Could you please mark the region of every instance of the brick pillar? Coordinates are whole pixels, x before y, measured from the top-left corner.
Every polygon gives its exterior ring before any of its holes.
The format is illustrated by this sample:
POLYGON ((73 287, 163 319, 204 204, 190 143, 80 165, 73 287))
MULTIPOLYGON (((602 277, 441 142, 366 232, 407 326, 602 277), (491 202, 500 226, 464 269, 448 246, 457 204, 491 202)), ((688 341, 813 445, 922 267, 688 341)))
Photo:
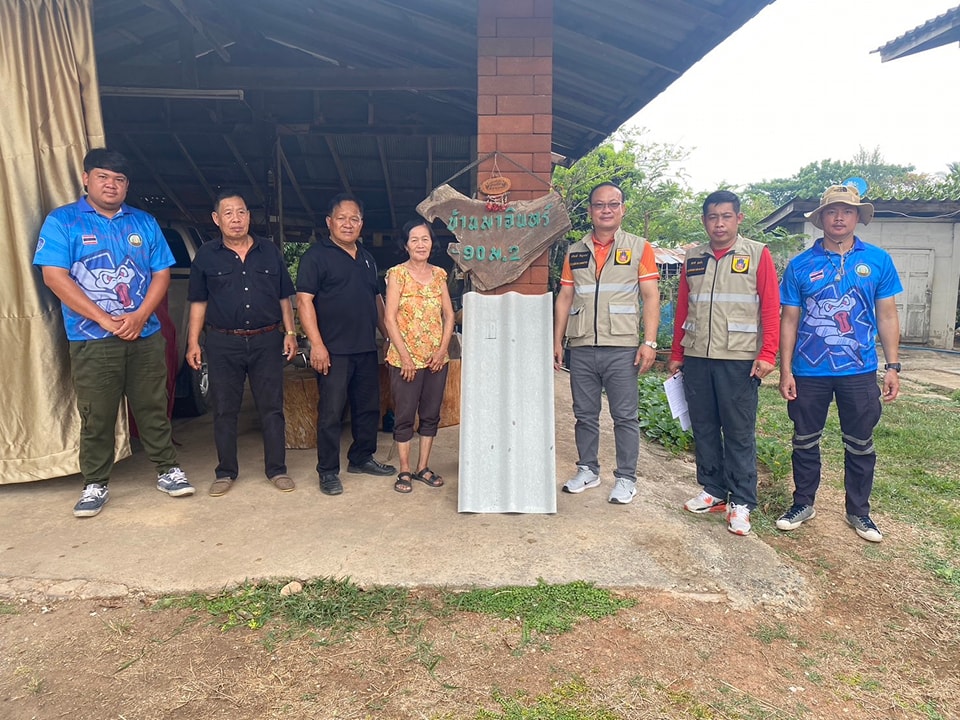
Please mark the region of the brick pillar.
MULTIPOLYGON (((500 172, 511 180, 510 200, 528 200, 546 194, 551 176, 552 118, 552 56, 553 0, 478 0, 478 125, 477 152, 480 157, 495 151, 505 154, 537 175, 544 183, 501 159, 498 164, 500 172)), ((548 253, 544 253, 514 282, 496 289, 493 293, 517 292, 525 294, 544 294, 548 287, 548 253)), ((493 165, 492 159, 478 167, 478 177, 482 180, 489 176, 493 165)))

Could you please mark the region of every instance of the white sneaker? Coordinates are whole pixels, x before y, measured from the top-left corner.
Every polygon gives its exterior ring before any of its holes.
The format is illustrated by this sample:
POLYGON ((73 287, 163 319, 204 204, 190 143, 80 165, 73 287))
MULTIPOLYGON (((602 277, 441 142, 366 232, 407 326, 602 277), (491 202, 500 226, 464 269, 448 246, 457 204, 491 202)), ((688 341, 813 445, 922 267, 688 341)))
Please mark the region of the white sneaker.
POLYGON ((715 497, 703 490, 696 496, 687 501, 684 505, 684 509, 690 512, 699 514, 706 513, 714 513, 727 512, 727 503, 725 499, 715 497))
POLYGON ((564 484, 562 490, 567 493, 578 494, 592 488, 597 487, 601 484, 599 475, 595 473, 585 466, 578 466, 578 471, 575 477, 564 484))
POLYGON ((728 507, 727 519, 728 523, 728 531, 736 535, 745 536, 749 534, 751 529, 750 519, 750 509, 745 505, 741 505, 730 503, 728 507))
POLYGON ((614 504, 629 504, 632 500, 636 493, 636 482, 623 478, 617 478, 614 487, 609 496, 608 502, 614 504))

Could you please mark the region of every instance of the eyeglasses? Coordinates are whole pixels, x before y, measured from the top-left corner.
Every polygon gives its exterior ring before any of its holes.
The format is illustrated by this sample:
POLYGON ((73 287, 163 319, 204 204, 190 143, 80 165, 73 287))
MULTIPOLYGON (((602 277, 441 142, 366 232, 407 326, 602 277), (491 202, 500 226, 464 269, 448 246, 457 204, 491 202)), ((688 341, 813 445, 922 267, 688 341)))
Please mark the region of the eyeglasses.
POLYGON ((595 210, 603 210, 607 208, 614 211, 618 210, 623 204, 622 202, 618 201, 614 201, 610 202, 591 202, 591 208, 595 210))

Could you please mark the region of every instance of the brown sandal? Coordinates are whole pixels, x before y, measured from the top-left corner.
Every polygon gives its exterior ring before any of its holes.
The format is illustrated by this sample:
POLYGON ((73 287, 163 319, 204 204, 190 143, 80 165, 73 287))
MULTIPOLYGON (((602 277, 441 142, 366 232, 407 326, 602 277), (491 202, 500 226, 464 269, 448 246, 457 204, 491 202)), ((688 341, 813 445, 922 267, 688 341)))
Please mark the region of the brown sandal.
POLYGON ((402 472, 398 474, 397 479, 394 484, 394 491, 404 494, 409 493, 413 490, 412 483, 413 475, 408 472, 402 472))

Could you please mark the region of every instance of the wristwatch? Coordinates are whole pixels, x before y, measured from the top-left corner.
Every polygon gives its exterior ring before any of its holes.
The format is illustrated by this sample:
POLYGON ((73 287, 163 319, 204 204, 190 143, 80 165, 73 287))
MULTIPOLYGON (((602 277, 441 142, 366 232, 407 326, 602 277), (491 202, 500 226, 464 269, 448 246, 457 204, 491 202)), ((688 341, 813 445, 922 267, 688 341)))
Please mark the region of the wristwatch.
POLYGON ((886 363, 884 367, 885 370, 894 370, 899 374, 901 371, 901 363, 886 363))
POLYGON ((642 343, 654 350, 656 350, 658 346, 656 341, 648 340, 647 340, 642 343))

